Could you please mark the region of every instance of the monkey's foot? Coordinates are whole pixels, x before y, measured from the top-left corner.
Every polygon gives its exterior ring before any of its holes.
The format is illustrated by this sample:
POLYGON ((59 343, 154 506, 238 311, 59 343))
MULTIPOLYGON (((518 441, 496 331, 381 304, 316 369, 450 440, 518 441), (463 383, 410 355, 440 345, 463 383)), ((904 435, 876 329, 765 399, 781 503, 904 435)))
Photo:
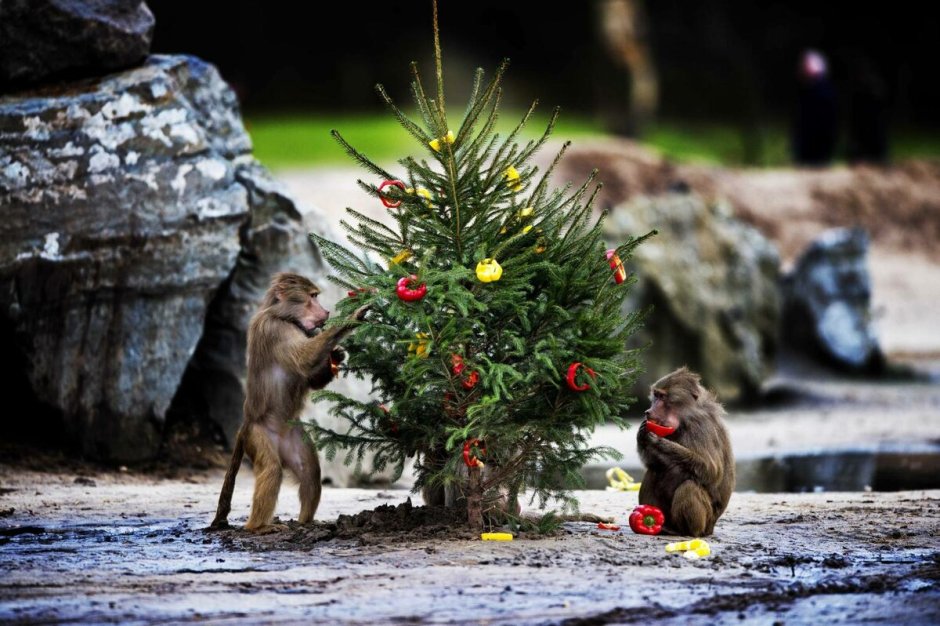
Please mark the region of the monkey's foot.
POLYGON ((244 528, 249 532, 259 535, 264 535, 288 531, 289 529, 288 525, 281 523, 273 523, 253 528, 244 528))

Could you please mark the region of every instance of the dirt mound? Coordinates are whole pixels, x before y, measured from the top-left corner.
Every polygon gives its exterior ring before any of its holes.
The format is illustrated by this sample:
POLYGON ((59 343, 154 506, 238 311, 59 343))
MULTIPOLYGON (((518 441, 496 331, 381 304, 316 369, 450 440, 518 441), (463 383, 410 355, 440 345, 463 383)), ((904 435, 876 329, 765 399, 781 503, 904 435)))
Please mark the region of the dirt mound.
POLYGON ((261 551, 270 549, 305 550, 320 542, 335 540, 358 540, 359 545, 381 544, 385 545, 430 538, 448 540, 474 539, 479 537, 478 533, 471 531, 466 522, 466 513, 457 509, 439 507, 413 506, 410 498, 397 506, 387 504, 351 515, 342 514, 334 521, 316 521, 311 524, 301 524, 292 520, 284 524, 276 519, 272 531, 264 534, 253 534, 241 528, 228 528, 216 531, 222 535, 223 541, 235 547, 252 551, 261 551))
POLYGON ((755 226, 776 243, 784 260, 792 260, 824 229, 840 226, 861 226, 868 231, 873 243, 898 251, 918 253, 933 260, 940 260, 940 249, 934 244, 940 234, 940 161, 913 160, 885 166, 865 165, 826 168, 740 169, 674 164, 637 144, 627 141, 608 141, 569 151, 557 170, 556 180, 580 182, 595 168, 599 168, 599 178, 605 185, 598 197, 597 208, 612 208, 639 195, 655 195, 671 191, 694 191, 707 199, 728 201, 739 217, 755 226))

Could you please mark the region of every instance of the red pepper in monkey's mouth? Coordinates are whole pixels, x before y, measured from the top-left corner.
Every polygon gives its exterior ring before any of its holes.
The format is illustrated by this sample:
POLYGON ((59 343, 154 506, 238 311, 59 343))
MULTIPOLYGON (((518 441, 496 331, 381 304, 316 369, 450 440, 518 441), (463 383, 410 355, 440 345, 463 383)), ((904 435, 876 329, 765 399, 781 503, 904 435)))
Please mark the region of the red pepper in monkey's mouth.
POLYGON ((663 437, 670 435, 676 431, 676 427, 663 426, 657 423, 650 421, 648 418, 646 421, 646 426, 648 431, 658 436, 663 437))

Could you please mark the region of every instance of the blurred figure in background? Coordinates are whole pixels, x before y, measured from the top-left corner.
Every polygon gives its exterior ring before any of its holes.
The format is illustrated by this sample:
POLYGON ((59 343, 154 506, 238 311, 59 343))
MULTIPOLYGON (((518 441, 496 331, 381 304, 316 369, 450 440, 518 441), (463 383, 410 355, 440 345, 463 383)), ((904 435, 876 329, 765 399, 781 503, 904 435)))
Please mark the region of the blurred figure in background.
POLYGON ((888 133, 888 101, 886 84, 869 58, 861 56, 856 59, 852 69, 849 114, 847 157, 850 162, 886 163, 889 156, 888 133))
POLYGON ((838 131, 838 124, 836 110, 836 93, 828 74, 827 61, 822 54, 814 50, 808 50, 803 54, 799 71, 800 86, 793 135, 793 157, 795 162, 802 165, 819 166, 829 165, 835 154, 838 131))

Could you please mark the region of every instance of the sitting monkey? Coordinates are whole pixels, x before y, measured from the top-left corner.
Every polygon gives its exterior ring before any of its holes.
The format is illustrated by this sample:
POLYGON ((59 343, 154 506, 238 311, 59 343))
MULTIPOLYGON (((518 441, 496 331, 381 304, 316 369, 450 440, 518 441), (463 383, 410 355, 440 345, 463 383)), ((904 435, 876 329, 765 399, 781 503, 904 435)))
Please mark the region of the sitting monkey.
POLYGON ((645 412, 646 418, 637 432, 638 452, 647 469, 639 493, 639 503, 659 507, 665 515, 665 528, 672 533, 697 537, 710 535, 719 516, 725 511, 735 483, 735 465, 728 434, 723 423, 724 410, 714 395, 700 384, 700 376, 683 367, 662 378, 651 387, 651 407, 645 412), (663 431, 663 437, 652 433, 652 429, 663 431), (675 430, 668 434, 657 426, 675 430))
POLYGON ((329 312, 316 300, 320 291, 313 282, 297 274, 281 273, 274 276, 260 308, 250 322, 247 340, 247 380, 243 422, 237 434, 231 462, 224 481, 212 528, 226 526, 236 476, 244 454, 251 459, 255 476, 254 495, 246 530, 257 531, 270 527, 285 467, 298 479, 301 510, 297 521, 305 524, 312 520, 319 503, 321 492, 320 468, 316 449, 304 436, 302 427, 298 423, 308 389, 321 389, 333 379, 335 363, 342 361, 344 354, 338 344, 366 314, 368 307, 361 307, 349 318, 349 322, 315 333, 328 320, 329 312))

